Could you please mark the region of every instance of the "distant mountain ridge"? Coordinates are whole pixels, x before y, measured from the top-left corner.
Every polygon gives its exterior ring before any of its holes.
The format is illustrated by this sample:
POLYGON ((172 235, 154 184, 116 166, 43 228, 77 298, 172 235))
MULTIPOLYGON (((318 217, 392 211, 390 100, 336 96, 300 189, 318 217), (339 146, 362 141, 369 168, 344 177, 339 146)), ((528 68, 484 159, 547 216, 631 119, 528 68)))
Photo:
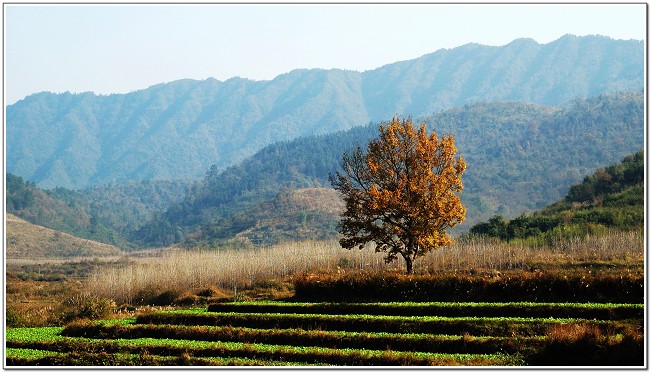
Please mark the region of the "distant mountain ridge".
POLYGON ((568 35, 543 46, 530 39, 519 39, 501 47, 470 44, 449 50, 443 49, 413 60, 394 63, 364 73, 338 70, 297 70, 281 75, 270 81, 254 81, 236 78, 223 82, 213 79, 199 81, 181 80, 126 94, 98 96, 91 93, 75 94, 40 93, 32 95, 6 108, 6 170, 46 188, 61 187, 79 189, 97 185, 148 179, 180 179, 201 177, 213 164, 222 169, 254 154, 265 145, 308 135, 330 133, 391 118, 395 114, 421 116, 474 102, 513 100, 545 105, 557 105, 578 97, 594 96, 605 92, 642 90, 644 86, 644 46, 642 41, 612 39, 600 36, 579 37, 568 35))

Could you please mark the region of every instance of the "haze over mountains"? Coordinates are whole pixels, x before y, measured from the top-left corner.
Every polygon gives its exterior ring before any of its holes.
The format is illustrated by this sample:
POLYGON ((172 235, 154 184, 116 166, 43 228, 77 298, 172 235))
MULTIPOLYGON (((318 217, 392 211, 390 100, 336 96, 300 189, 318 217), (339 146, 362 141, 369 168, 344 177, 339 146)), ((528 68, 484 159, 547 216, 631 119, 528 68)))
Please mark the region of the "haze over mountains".
POLYGON ((223 82, 212 79, 200 81, 184 80, 158 85, 133 93, 110 95, 37 93, 6 108, 6 170, 46 188, 61 187, 80 189, 96 185, 150 179, 181 179, 202 177, 213 164, 221 170, 254 154, 266 145, 307 135, 331 133, 391 118, 395 114, 423 116, 471 103, 489 101, 519 101, 543 105, 562 105, 577 97, 591 97, 607 92, 642 91, 644 86, 644 46, 642 41, 625 41, 596 36, 579 37, 567 35, 549 44, 541 45, 530 39, 520 39, 501 47, 470 44, 450 50, 440 50, 414 60, 399 62, 366 72, 331 70, 297 70, 281 75, 270 81, 253 81, 236 78, 223 82))

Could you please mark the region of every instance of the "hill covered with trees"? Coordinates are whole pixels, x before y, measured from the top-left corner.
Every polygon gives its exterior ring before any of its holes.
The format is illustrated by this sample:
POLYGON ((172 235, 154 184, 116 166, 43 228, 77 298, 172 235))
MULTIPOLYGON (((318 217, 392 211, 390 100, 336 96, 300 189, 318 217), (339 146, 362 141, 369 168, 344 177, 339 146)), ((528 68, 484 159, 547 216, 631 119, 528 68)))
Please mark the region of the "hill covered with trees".
MULTIPOLYGON (((32 223, 79 237, 109 244, 125 249, 136 247, 128 239, 130 232, 146 223, 175 203, 179 202, 194 185, 192 181, 148 181, 132 182, 121 185, 100 186, 78 191, 58 187, 52 190, 43 190, 32 182, 26 181, 21 177, 8 173, 6 177, 6 208, 7 212, 32 223)), ((9 226, 8 230, 14 227, 9 226)))
MULTIPOLYGON (((371 71, 361 72, 334 70, 295 70, 268 81, 256 81, 234 78, 223 82, 214 79, 176 81, 125 94, 98 96, 91 93, 75 94, 37 93, 6 108, 6 170, 47 189, 62 187, 77 190, 103 184, 120 184, 135 180, 163 180, 197 178, 213 165, 223 169, 255 154, 265 146, 280 141, 287 141, 303 136, 327 134, 389 119, 398 112, 418 117, 477 102, 518 101, 541 105, 558 105, 576 97, 592 97, 606 92, 643 90, 644 84, 644 46, 642 41, 612 39, 599 36, 580 37, 568 35, 548 44, 539 44, 529 39, 520 39, 499 47, 470 44, 449 50, 443 49, 416 59, 387 65, 371 71)), ((465 123, 473 123, 472 118, 467 116, 465 123)), ((525 150, 526 142, 522 139, 521 148, 525 150)))
MULTIPOLYGON (((470 226, 495 214, 512 217, 539 209, 566 195, 570 186, 598 168, 613 163, 643 147, 644 103, 643 93, 621 93, 574 101, 563 107, 541 106, 516 102, 480 103, 442 112, 422 119, 437 133, 453 133, 460 153, 468 164, 463 180, 465 186, 462 199, 467 208, 467 219, 459 231, 466 231, 470 226)), ((166 245, 179 242, 202 245, 213 245, 253 229, 260 233, 255 236, 255 243, 270 244, 280 238, 261 224, 260 216, 272 214, 295 224, 303 220, 301 212, 291 208, 276 208, 277 202, 282 194, 292 189, 329 187, 328 175, 338 170, 341 155, 357 146, 363 146, 378 134, 378 123, 333 134, 312 136, 270 145, 245 161, 220 171, 215 166, 207 174, 201 186, 195 189, 181 202, 172 206, 156 220, 142 227, 130 238, 140 245, 166 245)), ((314 231, 313 237, 333 235, 338 217, 331 213, 314 231)), ((297 239, 287 227, 282 239, 297 239)))
POLYGON ((505 240, 534 238, 548 241, 569 235, 579 235, 596 234, 607 228, 613 228, 625 230, 642 229, 644 225, 644 152, 640 151, 623 159, 621 163, 602 168, 585 178, 581 183, 571 186, 565 198, 531 214, 524 214, 508 221, 499 215, 495 215, 487 221, 476 224, 470 230, 471 234, 495 237, 505 240))

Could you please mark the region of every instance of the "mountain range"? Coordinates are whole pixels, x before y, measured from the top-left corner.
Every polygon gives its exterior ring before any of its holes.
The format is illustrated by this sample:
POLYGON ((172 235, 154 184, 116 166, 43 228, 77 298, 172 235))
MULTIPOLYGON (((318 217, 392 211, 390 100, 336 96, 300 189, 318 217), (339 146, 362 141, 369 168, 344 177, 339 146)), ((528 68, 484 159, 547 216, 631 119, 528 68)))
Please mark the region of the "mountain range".
POLYGON ((305 136, 327 134, 390 119, 394 115, 429 116, 455 107, 484 102, 519 101, 537 105, 559 106, 577 97, 593 97, 607 92, 642 91, 644 86, 644 43, 636 40, 615 40, 600 36, 579 37, 568 35, 548 44, 540 44, 530 39, 519 39, 500 47, 471 44, 452 49, 443 49, 413 60, 398 62, 365 72, 334 70, 295 70, 268 81, 256 81, 234 78, 223 82, 214 79, 176 81, 125 94, 99 96, 92 93, 72 94, 37 93, 6 107, 6 171, 22 177, 44 188, 62 187, 78 190, 98 185, 119 184, 130 181, 195 179, 203 176, 209 168, 222 170, 252 156, 264 146, 305 136))
MULTIPOLYGON (((339 195, 330 187, 328 176, 339 169, 342 153, 363 145, 378 135, 378 123, 329 134, 308 136, 269 145, 245 160, 222 171, 213 166, 200 181, 132 181, 122 185, 99 186, 77 191, 60 188, 45 190, 12 174, 7 175, 7 211, 27 221, 84 238, 110 244, 127 250, 164 246, 179 243, 189 246, 235 246, 268 245, 284 240, 337 239, 336 226, 344 207, 339 195)), ((598 168, 611 164, 641 149, 644 143, 644 95, 640 92, 606 94, 560 106, 544 106, 518 102, 476 103, 416 119, 439 133, 453 132, 460 153, 469 165, 462 179, 465 187, 461 199, 467 210, 466 221, 451 231, 455 236, 496 214, 509 218, 535 211, 570 194, 589 194, 579 190, 603 189, 599 187, 583 188, 569 187, 598 168)), ((637 153, 635 165, 644 156, 637 153)), ((12 224, 9 229, 19 228, 23 225, 12 224)), ((630 214, 621 209, 614 214, 630 214)))

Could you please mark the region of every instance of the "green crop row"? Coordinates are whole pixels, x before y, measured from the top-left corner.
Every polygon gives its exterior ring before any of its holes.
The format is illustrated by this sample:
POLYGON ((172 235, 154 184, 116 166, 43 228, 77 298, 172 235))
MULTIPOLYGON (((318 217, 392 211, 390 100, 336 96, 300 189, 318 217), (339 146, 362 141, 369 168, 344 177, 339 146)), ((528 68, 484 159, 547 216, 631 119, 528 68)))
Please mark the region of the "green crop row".
POLYGON ((109 366, 224 366, 304 366, 308 364, 268 360, 262 360, 255 358, 249 358, 207 357, 203 358, 191 357, 186 353, 179 356, 165 356, 151 355, 147 353, 141 354, 129 354, 119 353, 113 354, 103 353, 87 353, 83 352, 63 353, 31 349, 12 349, 7 349, 7 366, 96 366, 100 365, 109 366))
POLYGON ((462 303, 448 302, 402 303, 398 302, 382 303, 305 303, 283 302, 231 302, 210 304, 207 311, 212 312, 280 313, 315 314, 330 314, 334 315, 347 314, 387 315, 406 316, 441 316, 524 317, 538 318, 542 317, 565 318, 600 319, 609 320, 619 319, 641 318, 643 314, 643 304, 609 304, 547 303, 515 302, 505 303, 462 303))
POLYGON ((57 352, 51 351, 34 349, 26 348, 5 348, 5 354, 6 358, 11 359, 16 359, 33 360, 42 358, 62 354, 57 352))
POLYGON ((36 341, 54 341, 62 338, 61 333, 65 327, 39 327, 37 328, 10 328, 6 329, 6 340, 9 341, 29 342, 36 341))
POLYGON ((268 329, 292 328, 364 332, 370 330, 374 332, 443 334, 467 334, 475 336, 529 336, 542 335, 549 326, 579 321, 604 328, 622 327, 621 323, 615 321, 539 318, 502 317, 496 318, 468 317, 417 317, 395 316, 357 315, 293 314, 229 313, 213 313, 194 310, 174 311, 154 313, 139 316, 136 321, 139 324, 165 324, 246 327, 268 329))
POLYGON ((290 329, 261 329, 226 327, 167 325, 101 325, 89 323, 83 325, 67 326, 62 335, 74 337, 105 338, 159 338, 216 341, 242 342, 297 346, 311 346, 381 350, 412 351, 432 351, 446 353, 463 353, 482 354, 503 351, 510 353, 537 346, 544 342, 544 337, 481 337, 415 334, 382 333, 374 332, 354 332, 290 329))
POLYGON ((47 342, 25 342, 7 341, 7 347, 16 348, 31 348, 64 353, 84 353, 88 355, 113 355, 121 353, 200 358, 213 357, 256 358, 266 360, 278 360, 314 364, 353 365, 509 365, 521 363, 519 359, 501 354, 455 354, 348 349, 338 349, 319 347, 296 347, 281 345, 276 345, 186 340, 175 340, 151 338, 105 340, 66 338, 47 342))

